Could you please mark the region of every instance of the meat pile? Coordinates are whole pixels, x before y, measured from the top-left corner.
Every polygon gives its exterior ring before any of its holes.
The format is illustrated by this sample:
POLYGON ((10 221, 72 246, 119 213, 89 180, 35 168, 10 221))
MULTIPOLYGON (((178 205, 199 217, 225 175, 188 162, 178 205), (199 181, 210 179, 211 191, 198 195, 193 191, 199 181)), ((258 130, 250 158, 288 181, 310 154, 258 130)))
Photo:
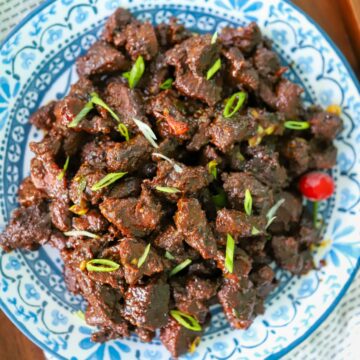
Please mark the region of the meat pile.
POLYGON ((174 19, 158 26, 139 22, 126 10, 119 8, 107 21, 102 36, 76 64, 79 78, 64 99, 48 103, 31 116, 30 122, 45 133, 43 140, 29 145, 35 156, 31 161, 31 172, 19 188, 19 206, 0 238, 0 244, 5 251, 20 248, 34 250, 46 243, 58 249, 64 262, 64 279, 69 290, 84 297, 88 304, 85 317, 87 323, 98 327, 91 340, 101 342, 135 333, 146 343, 153 338, 156 330, 160 328, 160 339, 175 358, 193 348, 210 320, 210 305, 220 303, 231 326, 240 329, 247 329, 256 315, 263 312, 265 298, 276 285, 272 262, 294 274, 304 274, 314 267, 310 250, 312 244, 319 242, 318 230, 313 226, 312 216, 303 207, 297 185, 298 177, 312 169, 329 169, 336 163, 336 150, 332 141, 342 128, 340 117, 317 107, 305 109, 300 98, 302 89, 282 76, 286 69, 281 64, 268 39, 262 37, 259 27, 254 22, 243 28, 225 28, 218 34, 197 35, 188 31, 174 19), (290 128, 285 125, 290 122, 305 124, 303 129, 290 128))

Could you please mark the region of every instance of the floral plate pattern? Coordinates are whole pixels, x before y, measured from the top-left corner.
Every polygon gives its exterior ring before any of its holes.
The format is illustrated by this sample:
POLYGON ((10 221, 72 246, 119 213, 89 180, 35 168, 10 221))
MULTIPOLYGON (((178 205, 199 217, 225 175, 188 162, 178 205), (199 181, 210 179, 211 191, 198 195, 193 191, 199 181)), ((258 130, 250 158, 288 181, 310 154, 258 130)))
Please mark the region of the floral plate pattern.
MULTIPOLYGON (((76 78, 73 65, 76 57, 85 52, 97 38, 107 17, 119 6, 128 7, 139 19, 158 24, 176 15, 191 31, 214 32, 227 25, 240 26, 250 21, 257 21, 265 34, 274 41, 274 47, 284 64, 289 66, 288 77, 305 87, 304 100, 307 104, 318 103, 325 107, 333 103, 341 105, 345 129, 335 142, 338 148, 338 166, 331 172, 337 183, 337 190, 333 197, 322 205, 321 211, 326 223, 325 244, 316 255, 316 259, 325 258, 327 266, 304 277, 291 277, 289 273, 277 269, 280 285, 267 300, 265 314, 257 318, 248 331, 230 330, 219 305, 212 308, 212 321, 196 351, 183 357, 187 359, 209 360, 278 358, 289 351, 311 334, 332 311, 350 284, 359 266, 360 248, 360 158, 356 151, 360 144, 360 86, 343 56, 323 31, 291 3, 284 0, 106 0, 48 0, 26 18, 5 40, 0 48, 0 228, 4 227, 13 209, 17 207, 16 196, 19 183, 29 172, 30 153, 28 149, 28 142, 41 138, 41 134, 27 123, 29 115, 37 108, 51 99, 63 97, 76 78)), ((57 252, 45 246, 37 252, 17 251, 8 254, 0 253, 0 307, 21 331, 46 351, 60 359, 82 360, 89 359, 167 360, 171 357, 157 338, 149 344, 142 344, 136 336, 103 344, 95 344, 90 341, 91 328, 73 314, 84 306, 82 299, 67 292, 61 274, 62 264, 57 252)))

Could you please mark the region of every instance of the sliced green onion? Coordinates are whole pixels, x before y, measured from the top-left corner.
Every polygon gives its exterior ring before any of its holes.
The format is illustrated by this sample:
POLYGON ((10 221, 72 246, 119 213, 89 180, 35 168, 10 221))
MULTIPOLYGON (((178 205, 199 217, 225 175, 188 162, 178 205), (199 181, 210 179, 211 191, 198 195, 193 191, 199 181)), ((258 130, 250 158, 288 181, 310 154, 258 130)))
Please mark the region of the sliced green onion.
POLYGON ((212 196, 212 200, 216 206, 216 207, 221 208, 225 207, 227 202, 227 199, 225 191, 222 189, 221 189, 218 194, 212 196))
POLYGON ((74 237, 83 236, 95 239, 98 239, 99 237, 99 236, 90 232, 81 230, 72 230, 70 231, 64 232, 64 235, 69 237, 73 236, 74 237))
POLYGON ((194 331, 202 331, 202 328, 198 321, 193 317, 189 315, 178 310, 172 310, 171 309, 170 314, 179 324, 188 329, 194 331))
POLYGON ((165 254, 165 258, 167 258, 169 260, 173 260, 176 258, 168 251, 166 251, 165 254))
POLYGON ((254 226, 253 226, 251 231, 251 235, 256 235, 260 234, 260 230, 259 230, 254 226))
POLYGON ((76 214, 82 216, 80 215, 85 215, 88 211, 89 210, 87 206, 82 207, 81 205, 75 204, 70 207, 69 208, 70 211, 76 214))
POLYGON ((157 140, 157 138, 150 126, 140 120, 133 118, 133 120, 139 129, 143 134, 144 136, 150 143, 154 148, 158 148, 159 147, 156 143, 155 140, 157 140))
POLYGON ((58 180, 62 180, 65 175, 66 172, 68 168, 70 158, 68 155, 64 164, 63 168, 57 177, 58 180))
POLYGON ((209 80, 212 78, 221 67, 221 58, 217 59, 207 72, 206 79, 209 80))
POLYGON ((215 44, 217 40, 218 36, 218 32, 216 31, 213 35, 211 39, 211 44, 215 44))
POLYGON ((305 130, 309 128, 310 127, 310 123, 306 121, 287 121, 284 123, 284 127, 288 129, 295 130, 305 130))
POLYGON ((233 273, 234 263, 234 256, 235 246, 235 242, 233 238, 230 234, 227 234, 226 252, 225 261, 225 267, 229 273, 233 273))
POLYGON ((240 161, 244 161, 245 159, 245 158, 240 151, 238 151, 235 156, 236 156, 236 158, 240 161))
POLYGON ((246 93, 241 91, 241 92, 234 93, 227 101, 225 106, 224 108, 223 115, 226 119, 231 117, 241 108, 245 101, 247 96, 246 93), (234 104, 237 99, 237 103, 234 107, 234 104))
POLYGON ((105 259, 93 259, 86 262, 86 268, 88 271, 95 272, 110 272, 118 270, 121 266, 119 264, 111 260, 105 259))
POLYGON ((120 122, 120 120, 117 114, 102 100, 96 92, 93 92, 89 95, 91 95, 91 99, 90 101, 94 104, 96 104, 102 107, 110 113, 113 118, 119 122, 120 122))
POLYGON ((169 187, 155 186, 156 190, 167 193, 176 193, 180 192, 180 190, 174 187, 169 187))
POLYGON ((176 274, 181 271, 192 263, 192 261, 191 259, 187 259, 185 260, 172 269, 169 275, 170 278, 176 274))
POLYGON ((85 321, 85 316, 84 312, 83 312, 80 310, 77 311, 73 313, 73 314, 79 318, 80 319, 84 321, 85 321))
POLYGON ((162 90, 170 89, 172 86, 174 80, 171 78, 166 79, 159 87, 162 90))
POLYGON ((149 254, 151 246, 150 242, 146 247, 142 255, 139 259, 137 265, 138 268, 140 268, 145 262, 149 254))
POLYGON ((126 71, 128 72, 124 72, 122 75, 125 79, 129 79, 130 75, 130 71, 126 71))
POLYGON ((119 132, 125 139, 125 141, 129 141, 130 137, 129 138, 129 133, 128 129, 125 124, 121 123, 119 123, 117 128, 119 132))
POLYGON ((283 199, 278 200, 275 205, 272 206, 269 210, 266 215, 267 221, 266 228, 265 226, 266 230, 272 223, 276 218, 276 216, 275 215, 278 210, 285 201, 285 199, 281 198, 283 199))
POLYGON ((160 153, 156 153, 156 152, 152 154, 163 159, 170 163, 173 167, 176 172, 180 173, 184 172, 183 171, 182 167, 175 163, 173 160, 166 156, 160 153))
MULTIPOLYGON (((143 57, 140 55, 135 62, 132 67, 129 73, 128 79, 129 87, 132 89, 136 87, 136 86, 140 80, 145 70, 145 63, 143 57)), ((123 74, 124 77, 127 78, 127 76, 123 74)))
POLYGON ((244 209, 247 215, 250 216, 252 213, 252 197, 251 193, 249 189, 246 189, 245 193, 244 204, 244 209))
POLYGON ((93 108, 93 103, 90 101, 86 103, 84 107, 75 117, 68 125, 68 127, 72 128, 77 126, 81 121, 93 108))
POLYGON ((110 173, 105 176, 99 181, 93 185, 91 189, 92 191, 96 191, 101 189, 110 185, 128 173, 126 172, 113 172, 115 173, 110 173))
POLYGON ((208 163, 208 172, 212 175, 214 179, 217 179, 217 165, 218 165, 216 160, 213 160, 208 163))

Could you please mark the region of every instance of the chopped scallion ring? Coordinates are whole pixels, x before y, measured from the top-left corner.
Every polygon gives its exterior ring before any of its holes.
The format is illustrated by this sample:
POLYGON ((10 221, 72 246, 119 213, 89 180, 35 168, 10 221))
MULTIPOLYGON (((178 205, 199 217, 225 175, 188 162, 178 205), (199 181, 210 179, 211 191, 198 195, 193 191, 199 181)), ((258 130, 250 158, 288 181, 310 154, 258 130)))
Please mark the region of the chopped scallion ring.
POLYGON ((276 216, 275 215, 278 210, 285 201, 285 199, 281 198, 283 199, 278 200, 275 205, 272 206, 269 210, 266 215, 267 221, 267 223, 265 229, 267 229, 272 223, 276 218, 276 216))
POLYGON ((105 176, 99 181, 92 186, 91 189, 93 191, 97 191, 101 189, 110 185, 128 173, 126 172, 113 172, 115 173, 110 173, 105 176))
POLYGON ((72 128, 77 126, 86 115, 93 109, 93 105, 92 101, 88 101, 83 108, 68 125, 68 127, 72 128))
POLYGON ((226 252, 225 261, 225 266, 226 270, 230 273, 233 273, 234 263, 234 262, 235 242, 233 238, 230 234, 227 234, 226 252))
POLYGON ((249 217, 252 213, 252 197, 251 193, 249 189, 246 189, 245 193, 244 204, 244 208, 245 212, 249 217))
POLYGON ((140 268, 145 262, 149 254, 151 246, 150 242, 146 247, 142 255, 138 260, 137 267, 140 268))
POLYGON ((167 79, 158 87, 162 90, 170 89, 171 88, 174 81, 172 78, 169 78, 167 79))
POLYGON ((209 80, 216 74, 221 67, 221 58, 217 59, 207 72, 206 79, 209 80))
POLYGON ((254 226, 253 226, 251 231, 251 235, 256 235, 260 234, 260 230, 259 230, 254 226))
POLYGON ((75 237, 79 236, 83 236, 95 239, 98 239, 99 237, 99 236, 90 232, 81 230, 69 230, 71 231, 64 232, 64 235, 69 237, 71 236, 75 237))
POLYGON ((305 130, 310 128, 310 123, 306 121, 287 121, 284 123, 284 127, 288 129, 295 130, 305 130))
POLYGON ((139 129, 143 134, 144 136, 150 143, 154 148, 158 148, 159 147, 156 143, 155 140, 157 140, 157 138, 150 126, 140 120, 133 118, 133 120, 139 129))
POLYGON ((198 332, 202 331, 202 328, 198 321, 193 317, 178 310, 172 310, 171 309, 170 314, 179 324, 188 329, 194 331, 198 331, 198 332))
POLYGON ((129 73, 128 78, 125 72, 123 75, 124 77, 129 79, 128 80, 129 86, 131 89, 135 88, 138 83, 140 80, 145 70, 145 63, 143 57, 140 55, 135 62, 132 67, 129 73))
POLYGON ((165 258, 169 260, 173 260, 176 258, 168 251, 166 251, 165 254, 165 258))
POLYGON ((67 171, 70 159, 70 158, 68 155, 64 164, 63 168, 57 177, 58 180, 62 180, 65 175, 66 171, 67 171))
POLYGON ((169 187, 155 186, 156 190, 167 193, 172 193, 170 194, 179 193, 180 191, 180 190, 174 187, 169 187))
POLYGON ((177 265, 177 266, 173 268, 169 274, 169 277, 171 277, 173 276, 184 269, 192 263, 192 260, 190 259, 186 259, 181 263, 177 265))
POLYGON ((217 165, 218 165, 216 160, 213 160, 208 163, 208 172, 212 175, 214 179, 217 179, 217 165))
POLYGON ((129 133, 128 129, 125 124, 121 123, 119 123, 117 128, 119 132, 125 139, 125 141, 129 141, 130 137, 129 138, 129 133))
POLYGON ((105 259, 93 259, 86 262, 86 268, 88 271, 95 272, 110 272, 118 270, 121 266, 119 264, 111 260, 105 259))
POLYGON ((247 96, 246 93, 241 91, 241 92, 234 93, 227 101, 225 106, 224 108, 223 115, 226 119, 231 117, 241 108, 245 101, 247 96), (237 101, 236 105, 234 106, 235 101, 237 101))

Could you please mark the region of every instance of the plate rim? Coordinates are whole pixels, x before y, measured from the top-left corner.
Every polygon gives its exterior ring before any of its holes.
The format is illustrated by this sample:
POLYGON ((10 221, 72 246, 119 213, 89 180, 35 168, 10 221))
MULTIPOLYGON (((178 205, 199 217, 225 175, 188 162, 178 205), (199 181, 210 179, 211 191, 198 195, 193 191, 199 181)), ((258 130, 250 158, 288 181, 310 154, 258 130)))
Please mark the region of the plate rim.
MULTIPOLYGON (((273 360, 282 358, 285 355, 305 341, 309 336, 315 332, 334 310, 346 293, 360 269, 360 258, 358 258, 357 262, 347 281, 342 288, 338 295, 323 314, 316 321, 304 334, 296 339, 283 349, 266 357, 265 360, 273 360)), ((337 45, 323 28, 308 14, 297 5, 290 0, 280 0, 292 7, 309 21, 324 38, 339 57, 349 74, 349 75, 357 90, 360 94, 360 81, 354 71, 348 60, 337 45)), ((0 297, 0 308, 8 318, 17 328, 24 335, 31 341, 37 345, 41 350, 59 359, 67 360, 49 348, 29 331, 25 328, 23 328, 21 323, 17 322, 17 318, 11 312, 0 297)), ((29 21, 42 10, 58 0, 45 0, 28 13, 5 37, 0 43, 0 49, 29 21)))

